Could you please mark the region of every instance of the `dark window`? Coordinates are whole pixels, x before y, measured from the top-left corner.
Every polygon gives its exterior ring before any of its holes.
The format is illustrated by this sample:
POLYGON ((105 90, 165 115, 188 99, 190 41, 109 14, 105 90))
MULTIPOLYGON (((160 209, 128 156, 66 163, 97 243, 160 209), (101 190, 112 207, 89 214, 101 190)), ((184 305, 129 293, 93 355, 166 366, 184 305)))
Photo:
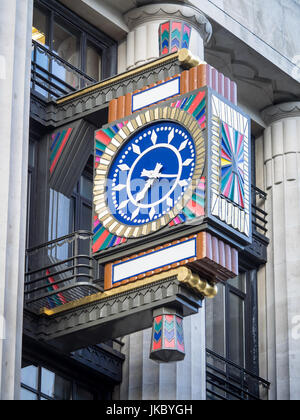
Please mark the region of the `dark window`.
POLYGON ((33 42, 32 57, 32 74, 31 87, 39 94, 49 99, 56 98, 85 87, 104 78, 110 77, 116 73, 116 43, 98 30, 90 25, 75 14, 54 0, 36 0, 33 14, 32 37, 33 42))
POLYGON ((53 371, 40 366, 29 365, 23 368, 21 372, 21 400, 92 400, 101 399, 101 395, 96 390, 92 390, 87 386, 78 382, 72 378, 63 376, 53 371))

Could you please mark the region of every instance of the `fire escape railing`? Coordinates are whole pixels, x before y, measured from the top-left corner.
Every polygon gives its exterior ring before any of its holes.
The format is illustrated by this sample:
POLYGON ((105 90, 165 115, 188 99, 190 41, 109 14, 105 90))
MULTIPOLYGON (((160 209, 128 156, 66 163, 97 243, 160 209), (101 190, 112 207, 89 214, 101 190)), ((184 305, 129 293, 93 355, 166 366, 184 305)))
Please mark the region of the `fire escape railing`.
POLYGON ((94 261, 91 255, 91 247, 92 233, 85 231, 79 231, 71 234, 32 248, 26 251, 25 292, 25 303, 26 307, 34 312, 39 313, 41 308, 53 308, 103 290, 94 280, 94 261))
POLYGON ((97 82, 93 78, 89 76, 38 42, 32 40, 32 51, 31 74, 31 86, 32 90, 48 99, 56 99, 75 91, 86 87, 97 82))
POLYGON ((267 399, 270 386, 269 382, 252 373, 240 366, 228 360, 212 351, 207 349, 206 354, 207 360, 206 364, 207 400, 258 400, 267 399))

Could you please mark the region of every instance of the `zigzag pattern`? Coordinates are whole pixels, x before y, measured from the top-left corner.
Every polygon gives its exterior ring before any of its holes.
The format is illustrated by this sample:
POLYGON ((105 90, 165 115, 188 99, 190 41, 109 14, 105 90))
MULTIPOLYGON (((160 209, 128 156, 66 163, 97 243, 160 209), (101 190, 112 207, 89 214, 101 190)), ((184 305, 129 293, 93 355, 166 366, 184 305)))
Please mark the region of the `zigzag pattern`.
POLYGON ((183 321, 180 317, 176 317, 176 321, 177 339, 177 349, 183 352, 185 351, 184 342, 183 322, 183 321))
POLYGON ((162 316, 159 316, 154 319, 153 337, 153 341, 152 350, 158 350, 162 348, 162 331, 163 321, 162 316))
POLYGON ((164 347, 167 348, 175 348, 175 316, 173 315, 167 315, 165 316, 164 329, 164 347))
POLYGON ((159 33, 160 39, 159 44, 160 42, 160 51, 161 55, 165 55, 170 53, 175 52, 182 48, 189 48, 191 32, 191 27, 188 25, 181 22, 173 21, 167 21, 160 25, 159 33))

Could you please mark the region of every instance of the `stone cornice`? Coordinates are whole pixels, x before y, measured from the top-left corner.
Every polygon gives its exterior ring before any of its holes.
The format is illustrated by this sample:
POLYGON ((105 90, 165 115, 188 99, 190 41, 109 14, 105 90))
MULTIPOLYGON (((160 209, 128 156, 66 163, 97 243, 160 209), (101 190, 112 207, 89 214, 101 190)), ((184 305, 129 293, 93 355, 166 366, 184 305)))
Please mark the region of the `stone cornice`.
POLYGON ((212 35, 212 27, 205 15, 195 8, 187 5, 164 3, 160 4, 152 4, 136 8, 126 13, 124 17, 127 24, 131 30, 144 23, 150 22, 152 21, 174 19, 183 21, 188 23, 198 31, 206 44, 210 39, 212 35))
POLYGON ((262 111, 262 117, 268 126, 269 125, 277 121, 279 121, 288 118, 295 118, 300 117, 300 102, 287 102, 289 103, 284 103, 269 107, 262 111))

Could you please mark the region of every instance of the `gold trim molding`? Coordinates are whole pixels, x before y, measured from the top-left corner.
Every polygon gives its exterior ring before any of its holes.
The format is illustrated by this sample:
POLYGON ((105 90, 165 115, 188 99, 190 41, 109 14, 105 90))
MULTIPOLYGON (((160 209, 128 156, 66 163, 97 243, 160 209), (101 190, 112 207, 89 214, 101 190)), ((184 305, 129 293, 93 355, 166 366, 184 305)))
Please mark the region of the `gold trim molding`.
POLYGON ((98 83, 68 95, 56 101, 58 105, 62 104, 74 99, 108 86, 112 84, 117 83, 128 77, 134 76, 138 74, 148 70, 159 65, 166 63, 175 59, 179 60, 181 64, 190 68, 201 64, 201 60, 197 57, 193 56, 189 50, 185 49, 181 49, 181 50, 146 64, 138 67, 131 70, 98 83))
POLYGON ((200 294, 204 297, 208 298, 212 298, 216 296, 218 292, 217 286, 210 284, 206 281, 200 279, 199 275, 194 273, 188 267, 180 267, 156 275, 150 276, 144 279, 115 288, 107 291, 94 294, 52 309, 43 308, 40 313, 41 315, 52 316, 67 311, 75 309, 88 304, 100 302, 104 299, 119 295, 157 282, 162 280, 166 280, 177 276, 178 281, 187 285, 192 288, 195 292, 200 294))

